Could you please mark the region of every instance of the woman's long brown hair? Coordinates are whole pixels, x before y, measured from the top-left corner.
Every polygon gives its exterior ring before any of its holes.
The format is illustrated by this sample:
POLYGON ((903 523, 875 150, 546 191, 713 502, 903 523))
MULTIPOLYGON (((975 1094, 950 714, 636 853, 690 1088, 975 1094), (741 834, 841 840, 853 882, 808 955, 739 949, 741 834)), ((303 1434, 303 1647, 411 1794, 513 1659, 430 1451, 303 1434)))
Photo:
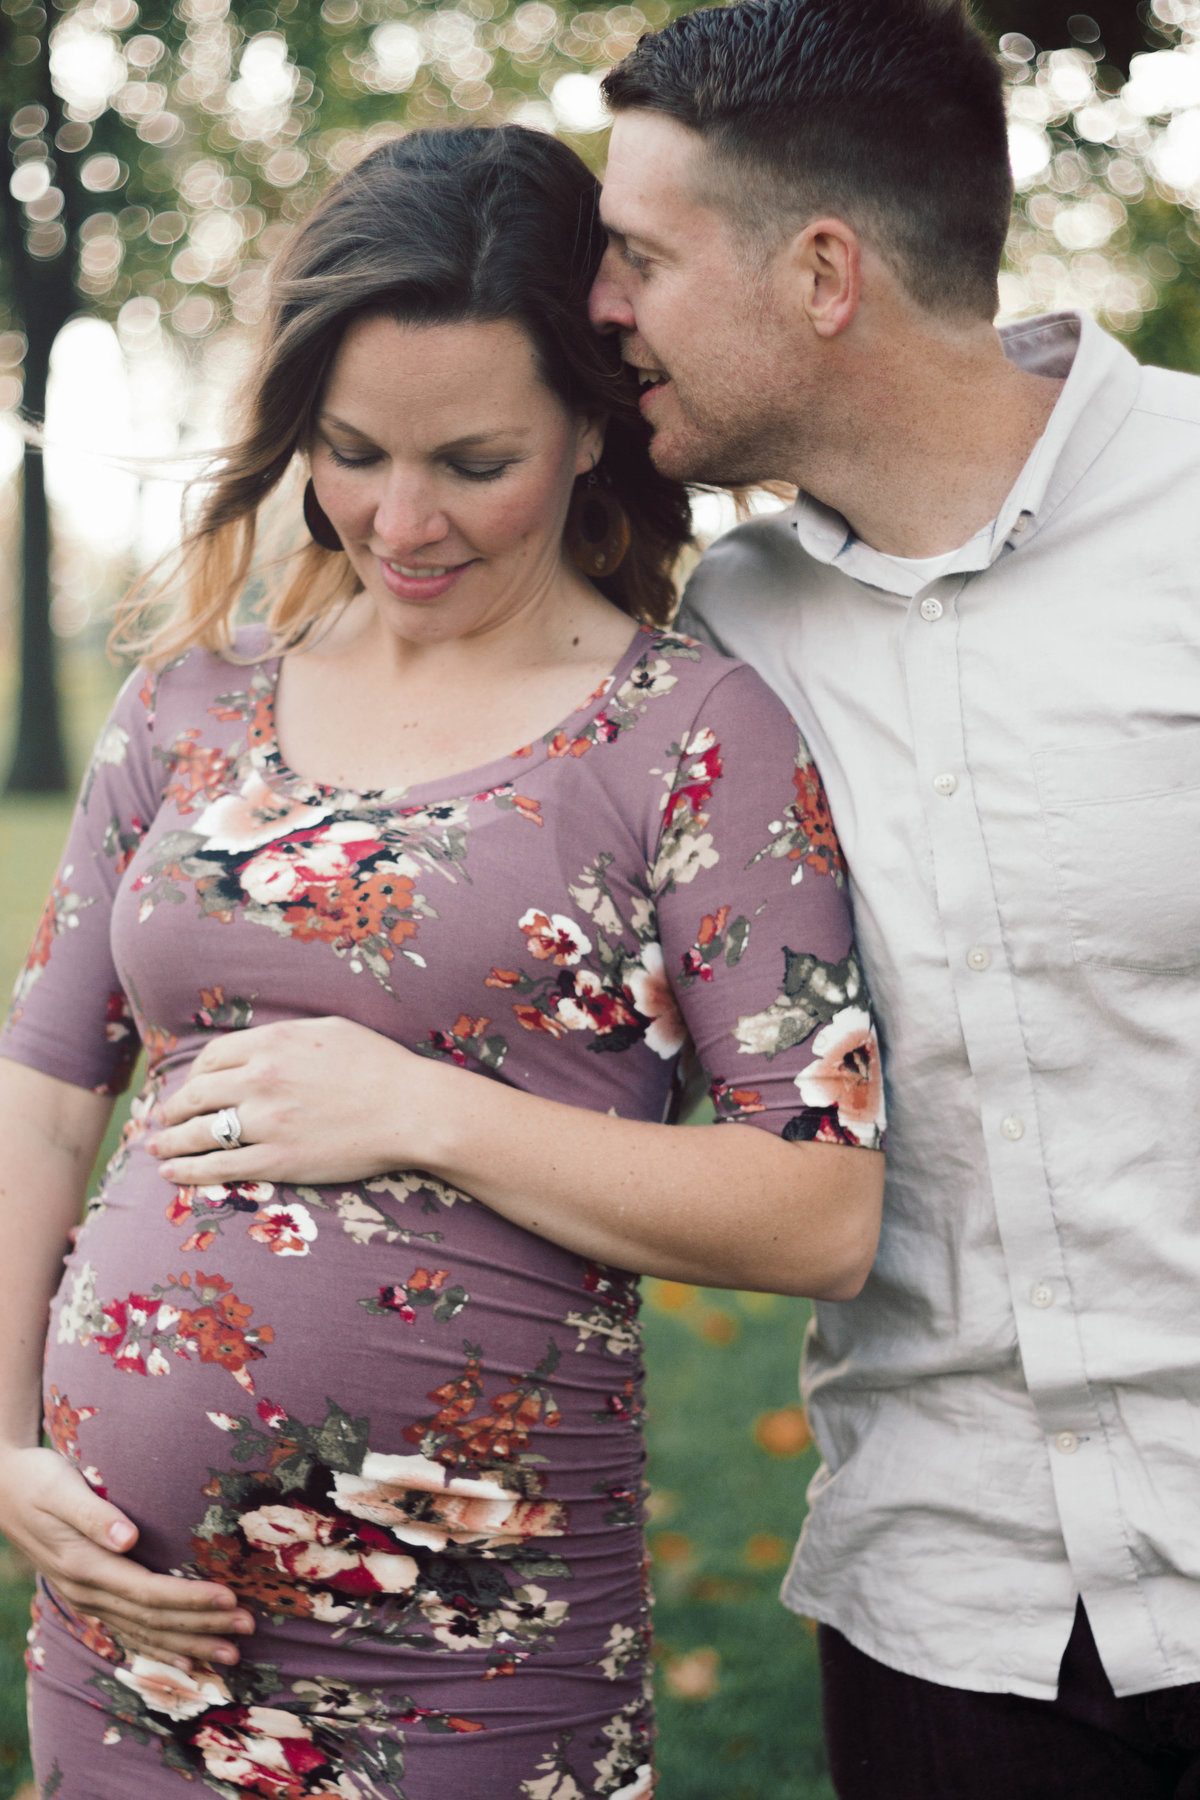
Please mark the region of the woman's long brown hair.
MULTIPOLYGON (((357 318, 381 314, 411 324, 512 320, 528 333, 546 384, 574 414, 607 415, 606 442, 597 472, 618 497, 629 519, 632 544, 618 569, 595 583, 616 605, 645 622, 665 623, 675 602, 671 570, 691 531, 686 490, 656 471, 648 454, 649 435, 615 339, 591 331, 586 299, 604 248, 595 178, 574 152, 545 133, 507 126, 423 131, 384 144, 337 182, 300 226, 274 266, 266 324, 240 434, 207 475, 197 518, 169 569, 153 569, 122 603, 113 636, 114 647, 158 666, 196 645, 227 653, 254 564, 263 505, 309 449, 323 390, 345 330, 357 318)), ((309 542, 274 563, 265 614, 275 651, 290 649, 358 586, 347 556, 309 542)))

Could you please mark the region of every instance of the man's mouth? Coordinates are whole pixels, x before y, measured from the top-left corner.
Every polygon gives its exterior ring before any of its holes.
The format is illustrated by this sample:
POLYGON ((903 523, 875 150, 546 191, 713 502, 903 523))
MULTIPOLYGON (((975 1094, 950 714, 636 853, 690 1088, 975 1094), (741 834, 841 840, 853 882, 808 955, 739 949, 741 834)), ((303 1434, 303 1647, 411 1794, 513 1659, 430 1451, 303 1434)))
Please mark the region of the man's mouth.
POLYGON ((634 366, 634 373, 638 384, 640 404, 667 385, 670 379, 662 370, 655 368, 634 366))

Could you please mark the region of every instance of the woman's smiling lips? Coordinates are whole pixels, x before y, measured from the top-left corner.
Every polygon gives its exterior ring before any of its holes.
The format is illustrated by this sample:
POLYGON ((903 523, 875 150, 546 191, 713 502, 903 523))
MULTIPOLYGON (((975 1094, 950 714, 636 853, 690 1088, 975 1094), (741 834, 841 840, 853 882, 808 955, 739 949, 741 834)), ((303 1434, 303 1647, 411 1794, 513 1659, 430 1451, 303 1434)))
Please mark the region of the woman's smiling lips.
POLYGON ((456 565, 410 564, 380 557, 377 559, 383 582, 397 597, 412 601, 436 599, 449 590, 471 565, 471 559, 456 565))

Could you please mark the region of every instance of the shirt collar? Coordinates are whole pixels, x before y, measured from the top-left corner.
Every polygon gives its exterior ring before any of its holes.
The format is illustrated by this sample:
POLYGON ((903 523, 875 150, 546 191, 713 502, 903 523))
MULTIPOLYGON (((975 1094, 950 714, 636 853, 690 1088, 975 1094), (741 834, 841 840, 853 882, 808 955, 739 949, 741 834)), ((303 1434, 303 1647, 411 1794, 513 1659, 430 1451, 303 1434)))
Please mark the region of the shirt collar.
MULTIPOLYGON (((1103 448, 1134 403, 1138 374, 1136 360, 1085 314, 1062 311, 999 327, 1004 355, 1023 369, 1065 381, 1049 420, 990 527, 972 536, 942 571, 943 576, 980 571, 1029 541, 1103 448)), ((918 573, 857 539, 842 515, 801 490, 791 518, 801 545, 816 561, 835 566, 856 581, 908 598, 929 583, 918 573)))

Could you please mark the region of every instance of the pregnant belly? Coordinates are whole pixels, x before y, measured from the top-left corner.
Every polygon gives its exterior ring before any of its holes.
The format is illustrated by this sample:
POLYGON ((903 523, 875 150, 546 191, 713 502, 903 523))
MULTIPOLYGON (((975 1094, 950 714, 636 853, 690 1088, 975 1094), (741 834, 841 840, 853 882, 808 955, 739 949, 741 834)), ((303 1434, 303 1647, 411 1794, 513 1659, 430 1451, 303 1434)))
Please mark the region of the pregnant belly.
POLYGON ((80 1233, 52 1311, 45 1368, 47 1415, 56 1446, 139 1525, 139 1558, 153 1567, 212 1573, 275 1618, 339 1625, 391 1619, 386 1632, 437 1648, 496 1648, 548 1627, 555 1603, 528 1578, 535 1567, 550 1575, 567 1534, 622 1580, 639 1514, 638 1350, 635 1282, 614 1271, 593 1269, 429 1179, 416 1175, 342 1188, 170 1190, 135 1149, 80 1233))

